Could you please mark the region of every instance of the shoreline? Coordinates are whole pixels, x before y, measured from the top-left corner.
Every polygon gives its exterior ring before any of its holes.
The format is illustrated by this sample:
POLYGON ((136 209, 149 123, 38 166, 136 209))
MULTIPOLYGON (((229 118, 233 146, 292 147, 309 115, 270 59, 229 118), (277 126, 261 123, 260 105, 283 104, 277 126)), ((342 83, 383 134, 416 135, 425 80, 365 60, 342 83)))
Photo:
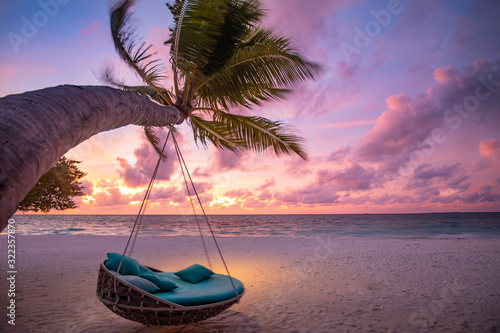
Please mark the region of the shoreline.
MULTIPOLYGON (((474 213, 470 214, 450 214, 446 217, 437 216, 424 218, 420 215, 408 214, 403 219, 394 214, 370 215, 308 215, 307 217, 295 215, 269 215, 261 217, 254 215, 248 215, 242 219, 231 216, 221 216, 210 219, 214 233, 219 237, 308 237, 314 239, 318 237, 336 237, 340 239, 360 238, 385 239, 484 238, 500 238, 500 213, 474 213)), ((60 215, 41 216, 36 218, 32 216, 16 216, 16 234, 23 235, 84 235, 91 236, 100 235, 104 236, 115 235, 129 236, 135 220, 131 217, 114 215, 110 217, 93 215, 88 216, 60 215)), ((193 216, 184 215, 172 216, 162 215, 154 216, 146 215, 141 230, 141 237, 158 235, 173 236, 199 236, 199 230, 193 216)), ((209 229, 202 223, 203 235, 209 235, 209 229)))
MULTIPOLYGON (((231 273, 245 284, 246 292, 241 301, 222 314, 203 322, 170 328, 148 327, 118 317, 102 305, 95 295, 98 267, 108 252, 123 252, 127 236, 35 235, 17 235, 16 316, 16 331, 25 332, 69 331, 110 332, 380 332, 413 332, 417 331, 466 332, 500 330, 500 264, 500 239, 361 239, 270 237, 219 237, 219 243, 231 273)), ((164 270, 176 271, 196 262, 207 265, 199 236, 139 236, 133 256, 144 264, 164 270)), ((222 265, 215 255, 215 248, 209 243, 209 249, 216 273, 222 271, 222 265)), ((5 278, 0 285, 3 303, 9 287, 5 278)), ((6 256, 7 248, 6 235, 0 235, 1 252, 6 256)), ((0 326, 9 328, 4 314, 0 326)))

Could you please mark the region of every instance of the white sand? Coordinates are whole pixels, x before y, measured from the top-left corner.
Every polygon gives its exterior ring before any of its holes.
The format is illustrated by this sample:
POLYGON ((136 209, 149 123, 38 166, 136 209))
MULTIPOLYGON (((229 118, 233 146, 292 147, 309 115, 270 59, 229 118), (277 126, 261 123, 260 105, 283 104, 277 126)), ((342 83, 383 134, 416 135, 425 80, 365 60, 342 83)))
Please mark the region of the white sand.
MULTIPOLYGON (((15 332, 316 332, 500 332, 500 239, 444 240, 348 240, 280 238, 221 238, 220 242, 232 274, 245 284, 246 292, 241 302, 222 314, 204 322, 179 327, 147 327, 118 317, 102 305, 95 296, 95 287, 99 262, 106 257, 106 252, 121 252, 125 244, 125 237, 79 236, 19 236, 17 240, 16 313, 15 329, 7 323, 6 310, 8 285, 3 277, 0 286, 2 315, 0 325, 0 331, 15 332)), ((133 255, 143 263, 165 270, 178 270, 194 262, 205 264, 199 237, 140 237, 133 255)), ((0 241, 2 260, 6 261, 6 237, 2 234, 0 241)), ((221 263, 214 264, 214 270, 220 271, 221 263)))

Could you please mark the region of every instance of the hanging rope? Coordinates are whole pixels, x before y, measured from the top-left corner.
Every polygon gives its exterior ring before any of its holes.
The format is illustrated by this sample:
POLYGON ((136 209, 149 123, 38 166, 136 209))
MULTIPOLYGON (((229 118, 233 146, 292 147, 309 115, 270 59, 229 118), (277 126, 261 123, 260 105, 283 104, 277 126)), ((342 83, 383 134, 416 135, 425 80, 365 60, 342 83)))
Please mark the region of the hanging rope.
MULTIPOLYGON (((240 297, 237 291, 222 253, 212 228, 202 204, 196 189, 194 183, 188 170, 184 159, 177 142, 173 133, 172 134, 172 138, 175 146, 178 153, 179 163, 183 165, 189 178, 191 185, 197 198, 197 200, 203 213, 205 220, 210 232, 215 244, 224 266, 227 274, 237 297, 238 297, 238 303, 240 297)), ((208 252, 205 246, 205 250, 208 257, 208 252)), ((183 175, 186 182, 186 180, 183 170, 183 175)), ((186 183, 186 187, 189 188, 186 183)), ((193 207, 194 211, 194 204, 193 207)), ((200 230, 201 233, 201 227, 200 230)), ((189 189, 188 192, 189 194, 189 189)), ((191 200, 191 195, 190 198, 191 200)), ((191 202, 192 204, 192 199, 191 202)))
MULTIPOLYGON (((135 240, 137 237, 139 228, 142 223, 143 218, 145 209, 147 205, 152 188, 158 172, 161 161, 166 145, 171 133, 170 129, 163 145, 162 150, 157 162, 151 179, 140 207, 139 212, 137 216, 130 235, 126 245, 121 259, 118 267, 117 272, 119 272, 128 248, 131 241, 134 236, 134 240, 132 246, 129 252, 129 256, 131 256, 133 248, 135 245, 135 240)), ((115 281, 115 291, 116 289, 116 279, 115 281)))
POLYGON ((181 161, 181 154, 180 149, 175 138, 174 134, 172 134, 172 139, 173 139, 176 152, 183 177, 185 185, 191 205, 193 212, 197 225, 200 235, 202 243, 205 253, 209 268, 212 270, 212 266, 209 255, 207 247, 205 242, 204 239, 201 227, 192 198, 191 192, 186 178, 184 169, 186 169, 186 173, 187 172, 187 168, 186 167, 181 161))

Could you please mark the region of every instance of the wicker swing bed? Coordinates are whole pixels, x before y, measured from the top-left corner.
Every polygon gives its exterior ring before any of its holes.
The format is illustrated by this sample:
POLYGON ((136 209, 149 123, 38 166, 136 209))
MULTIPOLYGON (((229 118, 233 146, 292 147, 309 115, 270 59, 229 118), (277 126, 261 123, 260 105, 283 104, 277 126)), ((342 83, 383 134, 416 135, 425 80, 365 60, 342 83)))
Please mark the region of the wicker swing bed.
MULTIPOLYGON (((188 282, 176 280, 179 285, 179 291, 183 286, 198 288, 202 295, 188 293, 189 297, 182 302, 168 300, 169 293, 153 293, 143 290, 126 279, 127 275, 122 275, 116 272, 122 273, 122 267, 127 264, 124 260, 135 260, 130 258, 141 225, 145 210, 161 160, 161 155, 158 160, 135 222, 123 253, 119 258, 118 269, 111 269, 107 263, 109 259, 101 261, 98 277, 96 294, 99 300, 110 310, 121 317, 147 325, 179 325, 191 323, 207 319, 220 313, 239 301, 244 292, 244 288, 241 282, 231 276, 201 202, 174 135, 174 131, 171 126, 163 146, 162 155, 168 140, 171 135, 183 176, 184 181, 201 237, 209 267, 211 268, 211 263, 191 194, 187 179, 189 179, 192 188, 200 206, 205 220, 226 271, 227 275, 214 274, 200 283, 200 286, 192 285, 188 282), (222 294, 217 295, 222 290, 222 294)), ((144 269, 154 274, 169 274, 175 279, 174 273, 165 273, 152 267, 139 265, 144 269)))

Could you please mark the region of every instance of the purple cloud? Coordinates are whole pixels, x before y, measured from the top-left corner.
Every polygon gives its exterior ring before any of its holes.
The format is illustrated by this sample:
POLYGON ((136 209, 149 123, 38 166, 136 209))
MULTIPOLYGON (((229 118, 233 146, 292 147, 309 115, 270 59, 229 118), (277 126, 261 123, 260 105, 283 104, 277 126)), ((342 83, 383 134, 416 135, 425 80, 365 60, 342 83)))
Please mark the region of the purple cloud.
POLYGON ((320 49, 322 46, 315 42, 319 38, 323 38, 327 40, 335 40, 336 30, 331 23, 331 16, 339 7, 348 5, 348 1, 340 2, 328 0, 315 0, 314 5, 310 3, 299 0, 289 0, 285 3, 280 0, 264 0, 264 8, 268 9, 265 24, 274 26, 278 29, 280 33, 284 34, 293 40, 294 43, 299 46, 301 50, 316 48, 320 49))
POLYGON ((228 150, 216 150, 214 163, 214 167, 218 170, 228 170, 237 169, 241 167, 243 153, 239 153, 228 150))
POLYGON ((131 200, 129 196, 122 194, 118 188, 109 188, 104 192, 100 192, 93 196, 95 200, 95 206, 111 206, 124 205, 128 204, 131 200))
POLYGON ((87 25, 87 23, 85 19, 81 19, 82 26, 81 33, 82 39, 84 39, 88 36, 97 32, 102 24, 102 21, 100 20, 93 20, 91 25, 87 25))
MULTIPOLYGON (((149 199, 152 201, 160 201, 171 200, 175 202, 180 202, 185 200, 185 196, 184 193, 174 186, 169 186, 167 187, 155 187, 151 193, 149 199)), ((141 192, 133 195, 130 201, 142 201, 144 198, 145 192, 141 192)))
POLYGON ((436 82, 423 94, 412 98, 406 94, 392 95, 387 100, 387 108, 378 119, 375 125, 361 140, 355 152, 355 156, 361 161, 380 163, 381 171, 395 173, 400 167, 409 164, 421 164, 425 157, 431 155, 437 146, 446 141, 447 135, 459 129, 466 130, 481 124, 486 126, 484 131, 500 127, 499 117, 494 115, 500 110, 500 100, 499 95, 495 93, 500 85, 497 81, 499 76, 494 70, 492 64, 482 61, 476 61, 472 67, 467 68, 460 72, 454 67, 450 66, 439 68, 434 73, 436 82))
POLYGON ((353 149, 349 146, 345 147, 339 146, 336 151, 332 152, 327 158, 327 161, 341 161, 347 158, 351 154, 352 150, 353 149))
POLYGON ((193 175, 199 177, 210 177, 217 173, 222 171, 237 170, 241 170, 245 169, 244 163, 244 159, 248 154, 248 152, 235 152, 228 150, 221 150, 213 148, 210 159, 206 165, 196 167, 193 172, 193 175))
MULTIPOLYGON (((120 168, 116 170, 124 182, 126 186, 133 187, 140 187, 148 184, 152 176, 158 160, 158 155, 157 153, 149 142, 145 142, 133 151, 136 158, 136 163, 132 166, 126 159, 119 157, 117 159, 120 164, 120 168)), ((156 177, 157 180, 170 180, 170 178, 175 171, 174 164, 177 164, 176 160, 177 160, 175 149, 172 145, 167 144, 164 152, 167 156, 167 159, 161 163, 156 177)))
POLYGON ((286 170, 286 173, 293 176, 298 177, 303 177, 308 175, 312 173, 311 168, 310 170, 311 161, 309 160, 305 160, 296 158, 292 160, 287 163, 288 166, 286 170))
MULTIPOLYGON (((449 188, 466 190, 470 187, 470 183, 463 184, 464 181, 468 180, 471 176, 466 175, 464 170, 460 163, 456 163, 450 166, 446 165, 439 167, 433 167, 429 164, 423 164, 415 168, 413 175, 410 181, 406 186, 405 189, 414 189, 425 188, 429 189, 433 186, 437 185, 442 188, 449 188)), ((436 195, 440 193, 432 193, 436 195)))
POLYGON ((265 201, 262 201, 258 199, 252 197, 244 201, 241 206, 244 208, 255 209, 262 209, 266 207, 269 203, 265 201))
POLYGON ((490 140, 485 140, 480 143, 478 148, 481 155, 471 163, 475 171, 479 171, 497 166, 500 162, 500 139, 492 139, 490 140))
POLYGON ((251 192, 247 189, 233 189, 235 190, 226 191, 224 194, 224 196, 237 198, 240 199, 245 199, 251 196, 252 196, 252 192, 251 192))
POLYGON ((82 192, 85 194, 83 195, 91 195, 93 192, 93 182, 89 180, 85 179, 84 179, 80 182, 82 184, 80 185, 84 187, 83 188, 82 192))
POLYGON ((318 171, 316 182, 319 184, 334 184, 338 190, 366 190, 372 187, 372 183, 375 179, 375 170, 372 168, 365 168, 355 162, 348 160, 347 162, 347 168, 335 171, 323 170, 318 171))
POLYGON ((267 189, 263 191, 262 192, 257 198, 262 201, 270 201, 275 196, 267 189))
POLYGON ((500 158, 500 140, 498 139, 490 139, 492 140, 488 140, 482 141, 479 145, 479 150, 481 154, 482 155, 486 157, 499 158, 500 158))
POLYGON ((269 179, 267 179, 263 184, 256 188, 256 190, 261 191, 268 189, 270 187, 275 185, 276 183, 275 179, 273 178, 269 179))
MULTIPOLYGON (((198 194, 204 194, 208 191, 212 189, 214 184, 209 182, 194 182, 194 185, 198 194)), ((194 195, 194 193, 195 192, 191 191, 191 194, 194 195)))

